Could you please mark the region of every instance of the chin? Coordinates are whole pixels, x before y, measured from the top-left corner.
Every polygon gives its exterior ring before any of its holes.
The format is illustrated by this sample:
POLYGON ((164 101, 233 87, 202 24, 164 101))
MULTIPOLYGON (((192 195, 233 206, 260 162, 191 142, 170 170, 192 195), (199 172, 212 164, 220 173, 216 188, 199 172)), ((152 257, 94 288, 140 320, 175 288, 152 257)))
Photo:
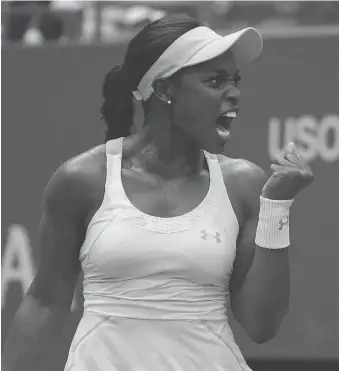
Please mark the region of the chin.
POLYGON ((205 142, 201 148, 212 154, 224 154, 228 142, 222 141, 221 142, 219 138, 216 139, 218 140, 214 140, 208 143, 205 142))
POLYGON ((226 146, 221 147, 223 148, 218 147, 220 148, 213 150, 207 150, 209 153, 217 155, 220 154, 224 154, 225 152, 225 150, 226 146))
POLYGON ((225 140, 221 140, 221 138, 214 133, 208 132, 204 132, 203 134, 199 133, 199 137, 196 132, 191 136, 193 145, 202 150, 204 150, 212 154, 223 154, 225 150, 225 148, 229 140, 229 139, 225 140))

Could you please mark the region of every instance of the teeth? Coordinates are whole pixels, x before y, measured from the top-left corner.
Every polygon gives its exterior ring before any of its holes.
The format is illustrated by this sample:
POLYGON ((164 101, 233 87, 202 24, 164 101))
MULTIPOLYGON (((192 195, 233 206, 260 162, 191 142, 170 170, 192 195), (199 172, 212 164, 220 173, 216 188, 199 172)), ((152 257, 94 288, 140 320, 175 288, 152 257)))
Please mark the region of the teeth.
POLYGON ((234 111, 230 111, 224 114, 223 115, 223 116, 231 118, 235 118, 237 115, 238 114, 234 111))

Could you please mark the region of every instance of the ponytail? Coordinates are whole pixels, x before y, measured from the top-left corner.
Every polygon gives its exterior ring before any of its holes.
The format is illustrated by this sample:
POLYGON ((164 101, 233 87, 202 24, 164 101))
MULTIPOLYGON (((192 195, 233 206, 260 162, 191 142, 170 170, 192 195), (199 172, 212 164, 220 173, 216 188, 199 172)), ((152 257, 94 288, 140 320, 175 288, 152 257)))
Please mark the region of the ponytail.
MULTIPOLYGON (((203 23, 186 15, 178 15, 173 14, 150 23, 146 26, 132 39, 128 45, 124 61, 123 66, 116 66, 106 75, 103 87, 103 93, 104 101, 101 108, 102 115, 107 125, 106 142, 121 137, 125 137, 130 134, 133 123, 133 92, 137 87, 142 78, 153 64, 174 41, 179 37, 190 30, 203 25, 203 23)), ((143 102, 144 109, 147 109, 147 102, 143 102)))
POLYGON ((129 136, 133 121, 134 110, 133 107, 133 93, 134 88, 128 80, 128 78, 122 67, 118 65, 108 72, 105 78, 102 91, 104 99, 104 101, 101 107, 101 113, 107 125, 107 128, 105 142, 114 139, 129 136))

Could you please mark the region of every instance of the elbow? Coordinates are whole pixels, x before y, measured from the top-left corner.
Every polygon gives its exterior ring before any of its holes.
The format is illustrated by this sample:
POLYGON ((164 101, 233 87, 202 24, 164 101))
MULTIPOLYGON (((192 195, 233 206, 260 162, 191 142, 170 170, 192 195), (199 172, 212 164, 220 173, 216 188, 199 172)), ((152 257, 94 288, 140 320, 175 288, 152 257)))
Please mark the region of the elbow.
POLYGON ((268 332, 260 331, 262 332, 255 333, 251 333, 247 332, 247 334, 252 341, 257 344, 262 344, 268 342, 274 338, 276 334, 275 333, 273 334, 268 332))
POLYGON ((275 323, 268 323, 258 324, 249 328, 249 326, 245 329, 247 334, 252 341, 257 344, 262 344, 270 341, 276 336, 279 331, 282 321, 282 319, 278 321, 275 321, 275 323))
POLYGON ((262 308, 252 308, 251 310, 247 307, 236 305, 236 301, 233 302, 232 311, 234 316, 237 321, 245 331, 247 335, 254 343, 258 344, 262 344, 271 341, 278 333, 282 323, 287 314, 289 310, 288 306, 284 309, 281 305, 278 310, 272 310, 275 308, 269 308, 269 310, 262 310, 262 308))
POLYGON ((279 313, 279 315, 269 316, 268 315, 262 316, 252 316, 245 321, 243 317, 242 326, 251 340, 257 344, 262 344, 270 341, 275 338, 278 333, 282 323, 288 311, 279 313))

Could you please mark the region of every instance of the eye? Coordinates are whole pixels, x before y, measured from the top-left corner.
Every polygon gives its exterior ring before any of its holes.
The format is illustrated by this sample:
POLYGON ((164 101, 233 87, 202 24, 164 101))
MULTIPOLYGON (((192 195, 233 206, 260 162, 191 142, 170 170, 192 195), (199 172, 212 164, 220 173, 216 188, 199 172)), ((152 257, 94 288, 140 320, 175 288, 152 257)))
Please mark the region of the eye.
POLYGON ((239 75, 232 77, 228 77, 219 75, 217 76, 212 77, 206 81, 214 88, 221 88, 229 84, 232 84, 238 87, 241 80, 241 76, 239 75))
POLYGON ((215 88, 218 88, 223 87, 227 80, 224 77, 220 76, 217 76, 210 78, 208 81, 211 86, 215 88))

